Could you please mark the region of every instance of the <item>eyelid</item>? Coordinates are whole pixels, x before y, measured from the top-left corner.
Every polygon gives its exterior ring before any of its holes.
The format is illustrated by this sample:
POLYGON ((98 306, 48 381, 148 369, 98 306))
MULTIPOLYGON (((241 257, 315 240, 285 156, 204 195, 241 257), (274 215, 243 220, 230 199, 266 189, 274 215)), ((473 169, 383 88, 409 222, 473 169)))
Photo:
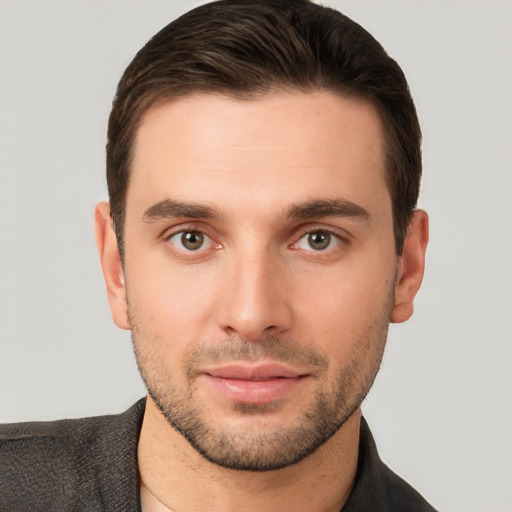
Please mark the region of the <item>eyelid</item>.
MULTIPOLYGON (((300 226, 294 230, 295 232, 291 243, 287 244, 290 249, 301 250, 320 254, 330 252, 340 245, 346 245, 350 244, 353 237, 350 233, 341 228, 317 223, 310 223, 300 226), (308 250, 297 247, 298 242, 307 235, 319 232, 324 232, 336 238, 341 243, 330 249, 316 251, 312 248, 308 250)), ((171 238, 179 234, 186 232, 198 232, 209 238, 211 241, 210 247, 206 249, 201 248, 196 251, 188 250, 184 249, 180 251, 184 254, 202 253, 208 249, 219 249, 224 246, 218 241, 218 237, 212 231, 207 224, 195 221, 186 221, 165 229, 160 237, 164 242, 168 243, 171 238)), ((175 246, 175 250, 181 250, 175 246)))
POLYGON ((179 250, 185 253, 198 253, 210 249, 215 242, 207 235, 203 233, 196 231, 183 230, 173 234, 168 239, 169 243, 175 247, 179 250), (198 233, 203 237, 202 241, 202 245, 196 249, 191 249, 184 247, 182 239, 185 233, 198 233), (176 238, 176 243, 172 240, 176 238), (178 242, 182 247, 178 246, 178 242))
POLYGON ((348 241, 353 238, 349 232, 342 228, 324 224, 318 223, 311 223, 309 224, 300 226, 295 232, 294 238, 297 240, 305 235, 312 233, 319 232, 323 232, 328 233, 342 240, 348 241))
POLYGON ((343 229, 330 226, 316 224, 312 225, 302 226, 294 236, 294 241, 288 246, 295 250, 303 250, 309 252, 320 254, 329 252, 336 249, 340 244, 344 245, 348 245, 352 238, 350 234, 343 229), (340 242, 336 246, 329 249, 315 251, 312 247, 310 250, 297 247, 297 245, 304 237, 314 233, 321 233, 319 232, 327 233, 335 238, 340 242))
POLYGON ((194 222, 188 222, 186 223, 182 223, 165 230, 161 236, 161 239, 166 243, 172 246, 175 251, 184 255, 198 255, 212 249, 214 250, 222 247, 220 243, 216 239, 207 227, 194 222), (201 233, 204 237, 209 239, 208 247, 202 247, 196 250, 188 250, 185 248, 181 248, 170 242, 173 237, 188 232, 194 232, 201 233))
POLYGON ((183 221, 185 222, 180 222, 172 226, 169 226, 165 228, 160 236, 162 239, 167 240, 173 236, 179 233, 186 232, 199 232, 213 239, 214 237, 211 232, 212 230, 208 228, 208 226, 201 222, 189 221, 183 221))

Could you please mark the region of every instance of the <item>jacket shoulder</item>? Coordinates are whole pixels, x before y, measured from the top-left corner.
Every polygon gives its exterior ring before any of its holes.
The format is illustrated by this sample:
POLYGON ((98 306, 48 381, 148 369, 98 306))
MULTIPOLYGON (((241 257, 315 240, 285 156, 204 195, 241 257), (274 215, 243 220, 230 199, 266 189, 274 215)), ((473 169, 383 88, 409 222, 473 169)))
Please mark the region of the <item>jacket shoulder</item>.
POLYGON ((89 418, 61 420, 46 422, 32 422, 0 425, 0 510, 52 510, 83 511, 102 510, 102 486, 100 481, 104 474, 111 472, 114 464, 122 458, 124 447, 120 446, 126 430, 127 417, 125 412, 123 415, 102 416, 89 418))
POLYGON ((7 510, 19 510, 20 505, 24 511, 30 508, 37 510, 74 510, 75 490, 80 487, 81 475, 83 471, 80 466, 83 461, 77 445, 83 440, 78 441, 72 434, 85 431, 91 433, 95 430, 94 423, 86 420, 64 420, 53 422, 35 422, 20 424, 0 425, 0 505, 7 510))
POLYGON ((358 467, 356 477, 356 482, 346 506, 342 511, 351 512, 366 510, 389 512, 436 512, 434 508, 408 483, 389 468, 380 458, 375 442, 365 418, 361 418, 358 467))
POLYGON ((381 471, 382 477, 388 492, 388 495, 392 504, 392 510, 396 512, 436 512, 436 510, 427 502, 423 496, 408 483, 389 468, 383 463, 381 463, 381 471))

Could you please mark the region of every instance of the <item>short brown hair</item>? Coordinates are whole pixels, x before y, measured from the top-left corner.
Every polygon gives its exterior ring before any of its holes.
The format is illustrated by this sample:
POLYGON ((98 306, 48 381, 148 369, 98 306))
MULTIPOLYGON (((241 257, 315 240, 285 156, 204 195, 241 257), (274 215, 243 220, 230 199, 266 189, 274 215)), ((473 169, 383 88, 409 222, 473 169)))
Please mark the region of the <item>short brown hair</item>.
POLYGON ((404 74, 398 65, 365 29, 336 10, 319 6, 306 0, 221 0, 195 8, 169 24, 159 32, 138 52, 120 80, 109 120, 107 151, 107 178, 111 209, 120 253, 123 257, 123 228, 134 140, 142 117, 155 102, 168 100, 196 92, 209 93, 222 93, 241 98, 248 99, 279 89, 308 91, 321 90, 362 98, 373 104, 379 113, 384 126, 387 164, 387 181, 392 200, 395 243, 397 254, 401 253, 408 225, 417 202, 421 175, 421 132, 415 108, 404 74))

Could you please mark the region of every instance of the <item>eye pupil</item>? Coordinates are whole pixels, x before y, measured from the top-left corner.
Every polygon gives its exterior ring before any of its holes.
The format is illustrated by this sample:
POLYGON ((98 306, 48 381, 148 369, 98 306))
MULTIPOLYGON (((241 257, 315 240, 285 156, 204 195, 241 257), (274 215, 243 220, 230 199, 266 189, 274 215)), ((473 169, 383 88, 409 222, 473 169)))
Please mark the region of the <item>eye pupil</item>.
POLYGON ((181 242, 184 247, 189 250, 197 250, 203 245, 204 241, 204 236, 201 232, 191 231, 189 232, 184 232, 181 237, 181 242))
POLYGON ((321 232, 315 232, 308 235, 308 243, 312 249, 316 250, 320 250, 324 249, 329 246, 331 240, 331 236, 329 233, 321 232))

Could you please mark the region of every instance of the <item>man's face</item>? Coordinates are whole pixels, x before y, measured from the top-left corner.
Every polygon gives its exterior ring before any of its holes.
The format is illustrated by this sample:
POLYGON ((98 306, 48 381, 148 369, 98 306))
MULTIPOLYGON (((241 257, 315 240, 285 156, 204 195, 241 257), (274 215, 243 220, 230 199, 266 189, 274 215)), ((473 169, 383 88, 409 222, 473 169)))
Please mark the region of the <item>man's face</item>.
POLYGON ((360 404, 377 374, 385 343, 397 270, 390 195, 386 185, 382 127, 375 109, 365 102, 324 93, 273 93, 257 100, 241 100, 215 95, 195 95, 153 107, 145 116, 137 135, 125 220, 125 275, 129 324, 141 373, 153 399, 169 421, 204 456, 220 465, 242 469, 276 469, 299 461, 333 435, 360 404))

